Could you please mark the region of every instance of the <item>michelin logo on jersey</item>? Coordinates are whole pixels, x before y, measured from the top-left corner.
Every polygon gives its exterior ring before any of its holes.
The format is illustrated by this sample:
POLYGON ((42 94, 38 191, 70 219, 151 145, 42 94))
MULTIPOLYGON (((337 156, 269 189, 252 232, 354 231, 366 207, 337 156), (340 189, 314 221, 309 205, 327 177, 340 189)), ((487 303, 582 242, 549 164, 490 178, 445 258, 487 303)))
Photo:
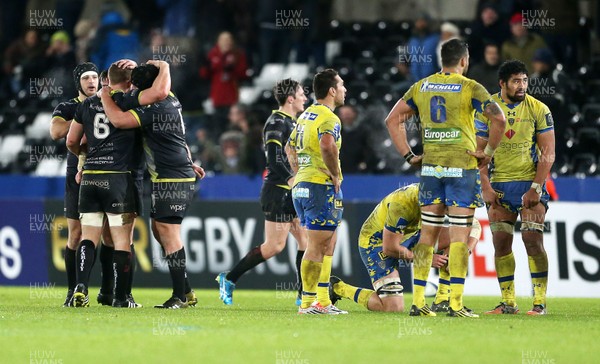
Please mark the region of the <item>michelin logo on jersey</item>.
POLYGON ((449 84, 435 83, 431 83, 428 81, 424 81, 421 85, 420 92, 451 92, 456 93, 461 92, 462 88, 462 84, 449 84))

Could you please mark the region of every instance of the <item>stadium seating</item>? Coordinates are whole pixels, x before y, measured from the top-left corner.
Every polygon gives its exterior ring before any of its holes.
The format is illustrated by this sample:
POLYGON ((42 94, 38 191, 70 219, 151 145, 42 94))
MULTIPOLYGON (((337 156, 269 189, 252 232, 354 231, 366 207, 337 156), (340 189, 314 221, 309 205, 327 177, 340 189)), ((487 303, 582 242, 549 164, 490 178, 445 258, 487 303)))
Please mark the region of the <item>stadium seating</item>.
POLYGON ((7 135, 2 139, 2 143, 0 146, 0 167, 4 168, 7 167, 14 162, 18 154, 23 148, 25 144, 25 135, 7 135))
POLYGON ((26 127, 25 136, 29 139, 36 139, 36 140, 48 138, 49 136, 49 129, 50 121, 52 118, 52 113, 48 112, 39 112, 35 118, 32 124, 26 127))

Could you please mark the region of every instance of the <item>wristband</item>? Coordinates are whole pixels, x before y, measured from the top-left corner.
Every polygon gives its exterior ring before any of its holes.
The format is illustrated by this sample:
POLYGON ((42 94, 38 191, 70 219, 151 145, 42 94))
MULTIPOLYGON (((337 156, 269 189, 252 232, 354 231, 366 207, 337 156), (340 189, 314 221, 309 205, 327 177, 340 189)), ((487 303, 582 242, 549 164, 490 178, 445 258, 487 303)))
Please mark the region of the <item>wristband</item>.
POLYGON ((416 155, 411 151, 408 152, 408 153, 404 155, 404 160, 405 158, 406 162, 410 163, 410 162, 416 155))
POLYGON ((82 153, 78 155, 78 161, 77 170, 80 171, 83 169, 83 165, 85 164, 86 158, 86 153, 82 152, 82 153))
POLYGON ((484 153, 485 154, 488 156, 492 157, 495 151, 495 149, 491 148, 489 144, 485 146, 484 153))

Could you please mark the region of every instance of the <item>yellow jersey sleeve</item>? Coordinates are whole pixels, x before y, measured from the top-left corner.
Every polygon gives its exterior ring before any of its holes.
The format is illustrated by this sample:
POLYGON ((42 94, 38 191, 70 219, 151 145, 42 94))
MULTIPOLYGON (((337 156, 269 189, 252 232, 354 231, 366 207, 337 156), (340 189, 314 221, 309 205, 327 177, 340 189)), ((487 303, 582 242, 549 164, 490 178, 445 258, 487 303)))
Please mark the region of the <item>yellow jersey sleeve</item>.
POLYGON ((414 83, 404 95, 403 94, 402 100, 404 100, 417 114, 418 112, 418 108, 414 98, 415 98, 415 90, 418 90, 419 88, 418 84, 420 84, 420 80, 419 82, 414 83))
POLYGON ((538 102, 538 104, 536 107, 536 118, 535 129, 536 133, 543 133, 550 130, 553 130, 554 126, 554 123, 552 115, 548 107, 542 102, 538 102))
POLYGON ((472 92, 471 101, 473 108, 476 112, 482 113, 486 106, 491 102, 493 102, 492 98, 488 91, 482 85, 475 81, 471 80, 472 86, 472 92))

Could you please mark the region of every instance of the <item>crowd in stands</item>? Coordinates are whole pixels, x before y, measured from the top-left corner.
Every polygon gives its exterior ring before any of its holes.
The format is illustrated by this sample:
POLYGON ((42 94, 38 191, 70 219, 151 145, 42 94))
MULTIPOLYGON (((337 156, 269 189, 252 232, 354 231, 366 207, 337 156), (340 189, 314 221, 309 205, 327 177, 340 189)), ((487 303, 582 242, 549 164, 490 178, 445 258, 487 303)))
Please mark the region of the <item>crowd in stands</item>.
MULTIPOLYGON (((526 63, 530 73, 530 94, 546 103, 554 114, 557 132, 557 174, 581 173, 594 176, 600 152, 600 132, 591 132, 600 118, 600 107, 589 91, 598 89, 600 70, 590 52, 590 15, 579 14, 578 8, 569 2, 513 0, 509 1, 477 1, 476 17, 472 20, 433 19, 425 8, 416 11, 405 19, 364 22, 333 18, 332 10, 335 0, 204 0, 84 0, 76 1, 6 0, 0 24, 0 51, 3 67, 0 76, 0 134, 5 135, 23 133, 38 112, 51 110, 59 102, 77 95, 71 73, 77 63, 90 60, 105 70, 115 60, 129 58, 142 62, 149 59, 160 59, 171 63, 172 88, 182 102, 190 147, 195 158, 201 161, 209 173, 233 173, 262 174, 264 167, 261 133, 264 122, 276 105, 270 90, 261 90, 253 103, 243 104, 239 88, 251 87, 266 63, 304 63, 309 65, 310 73, 299 80, 310 94, 312 74, 326 66, 338 69, 348 88, 347 105, 336 110, 343 124, 342 166, 345 173, 414 173, 394 149, 384 125, 385 115, 413 82, 439 70, 440 43, 455 36, 467 39, 470 48, 471 64, 468 76, 480 82, 492 93, 499 91, 496 72, 503 60, 517 58, 526 63), (60 85, 60 92, 32 92, 32 80, 60 85), (284 25, 290 19, 294 20, 293 26, 284 25)), ((27 173, 35 168, 16 159, 12 164, 0 163, 0 171, 27 173)), ((418 151, 420 142, 418 124, 409 129, 410 143, 418 151)))

